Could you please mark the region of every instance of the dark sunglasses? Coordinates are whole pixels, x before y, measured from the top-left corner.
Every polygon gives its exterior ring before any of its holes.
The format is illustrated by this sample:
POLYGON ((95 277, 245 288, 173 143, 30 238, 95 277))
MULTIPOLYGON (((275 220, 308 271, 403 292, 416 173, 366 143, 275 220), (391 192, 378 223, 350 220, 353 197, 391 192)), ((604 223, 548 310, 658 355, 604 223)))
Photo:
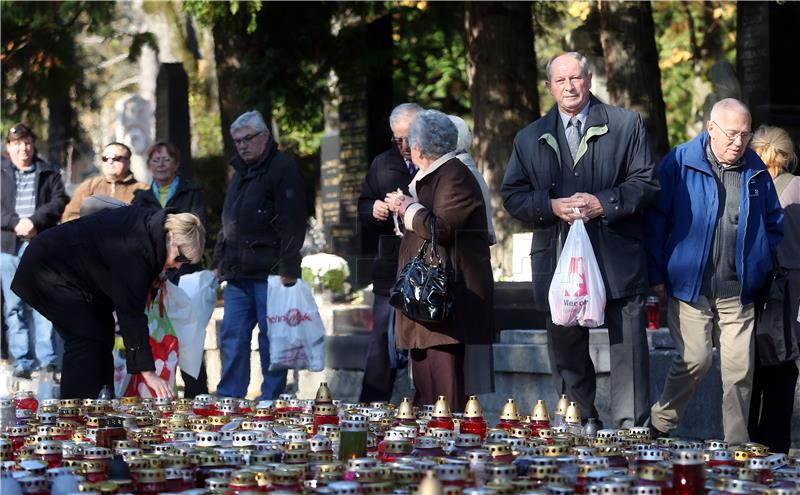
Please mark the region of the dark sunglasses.
POLYGON ((184 255, 181 250, 180 248, 181 247, 176 244, 175 246, 178 251, 179 255, 174 258, 174 262, 181 263, 191 263, 191 260, 184 255))
POLYGON ((102 156, 101 159, 104 162, 112 162, 116 161, 123 162, 129 160, 129 157, 117 155, 113 155, 109 156, 102 156))

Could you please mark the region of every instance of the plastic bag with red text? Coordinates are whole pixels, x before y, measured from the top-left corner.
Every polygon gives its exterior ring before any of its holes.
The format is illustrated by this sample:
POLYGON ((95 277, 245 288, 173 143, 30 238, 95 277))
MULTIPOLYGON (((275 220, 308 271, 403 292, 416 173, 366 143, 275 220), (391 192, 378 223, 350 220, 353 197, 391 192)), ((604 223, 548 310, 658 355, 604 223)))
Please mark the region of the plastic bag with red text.
POLYGON ((606 294, 602 276, 583 220, 575 220, 569 231, 550 286, 548 299, 553 323, 562 326, 580 326, 589 328, 603 325, 606 294))

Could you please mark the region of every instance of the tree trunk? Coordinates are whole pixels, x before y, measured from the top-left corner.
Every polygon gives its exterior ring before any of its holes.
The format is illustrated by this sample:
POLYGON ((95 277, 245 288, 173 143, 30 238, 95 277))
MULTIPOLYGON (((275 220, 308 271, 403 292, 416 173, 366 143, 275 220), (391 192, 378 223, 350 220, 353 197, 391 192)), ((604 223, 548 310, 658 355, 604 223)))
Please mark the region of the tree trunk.
POLYGON ((608 81, 608 89, 611 104, 627 108, 640 113, 648 130, 652 147, 658 160, 669 151, 664 102, 661 88, 660 69, 658 65, 658 53, 655 42, 655 33, 650 2, 608 0, 600 3, 601 25, 601 38, 608 81))
MULTIPOLYGON (((235 156, 236 152, 230 133, 230 126, 237 117, 246 111, 250 110, 242 99, 241 82, 237 76, 242 60, 243 55, 246 51, 246 44, 240 34, 221 29, 215 26, 213 30, 214 40, 214 50, 216 66, 221 127, 225 160, 227 164, 235 156)), ((259 110, 262 114, 268 127, 271 127, 271 108, 260 108, 259 110)))
POLYGON ((473 156, 492 193, 493 220, 498 242, 493 251, 493 266, 502 268, 505 275, 512 273, 512 233, 531 227, 515 220, 503 208, 500 193, 504 172, 510 155, 515 134, 528 124, 539 117, 536 62, 532 16, 530 2, 465 2, 465 42, 467 50, 467 70, 470 87, 473 124, 473 156))

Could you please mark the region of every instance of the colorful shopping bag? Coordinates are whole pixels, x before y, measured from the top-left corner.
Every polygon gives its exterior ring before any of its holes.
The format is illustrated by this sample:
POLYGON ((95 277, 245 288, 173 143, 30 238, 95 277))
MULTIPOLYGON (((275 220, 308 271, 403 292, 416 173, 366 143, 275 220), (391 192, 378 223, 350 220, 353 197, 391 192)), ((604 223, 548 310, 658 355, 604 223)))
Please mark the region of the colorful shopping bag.
MULTIPOLYGON (((149 298, 147 311, 150 334, 150 343, 155 363, 155 371, 156 375, 168 382, 171 387, 176 391, 176 370, 178 362, 179 352, 178 338, 166 311, 164 303, 165 293, 170 288, 164 283, 155 290, 155 295, 149 298)), ((132 376, 125 390, 124 396, 137 396, 145 398, 152 398, 156 396, 152 389, 147 385, 140 373, 132 376)))

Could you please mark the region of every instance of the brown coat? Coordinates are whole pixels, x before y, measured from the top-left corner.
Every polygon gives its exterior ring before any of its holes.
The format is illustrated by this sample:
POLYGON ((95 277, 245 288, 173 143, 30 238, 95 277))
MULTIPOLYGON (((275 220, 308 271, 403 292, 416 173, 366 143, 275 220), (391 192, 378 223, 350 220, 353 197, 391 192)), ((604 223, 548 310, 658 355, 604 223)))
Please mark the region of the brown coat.
POLYGON ((71 200, 67 205, 61 219, 62 223, 74 220, 80 217, 80 209, 84 200, 90 196, 95 195, 102 195, 109 196, 128 203, 132 202, 135 190, 146 189, 150 187, 146 184, 138 181, 134 178, 133 174, 129 172, 127 176, 122 180, 117 182, 110 182, 102 175, 91 177, 85 180, 77 187, 71 200))
POLYGON ((439 252, 445 262, 449 262, 453 275, 454 317, 447 321, 434 323, 414 321, 398 311, 396 319, 396 340, 399 348, 420 349, 441 345, 461 343, 469 345, 491 345, 495 332, 493 314, 493 283, 485 208, 480 186, 471 173, 457 158, 451 158, 439 166, 435 165, 415 177, 417 198, 421 207, 410 206, 406 216, 413 214, 412 230, 406 230, 402 239, 399 256, 400 269, 415 256, 424 239, 430 240, 429 217, 436 217, 439 252))

